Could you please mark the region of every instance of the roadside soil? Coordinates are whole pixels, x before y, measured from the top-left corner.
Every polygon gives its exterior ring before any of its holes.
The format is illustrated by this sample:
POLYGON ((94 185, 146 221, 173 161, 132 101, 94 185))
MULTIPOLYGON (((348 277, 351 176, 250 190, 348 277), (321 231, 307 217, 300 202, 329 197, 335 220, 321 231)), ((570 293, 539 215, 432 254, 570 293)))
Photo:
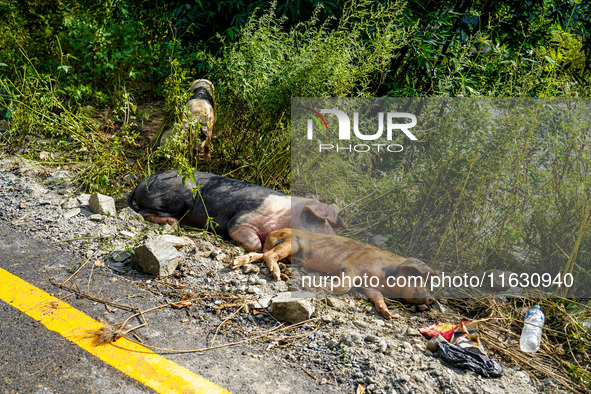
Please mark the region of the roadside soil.
POLYGON ((139 309, 145 311, 160 307, 144 314, 145 320, 135 318, 126 323, 122 330, 130 330, 126 336, 147 346, 225 388, 235 393, 352 393, 363 389, 371 393, 530 393, 563 391, 552 379, 537 378, 503 359, 484 344, 488 356, 501 364, 505 373, 499 378, 485 378, 473 372, 456 368, 425 349, 426 340, 417 329, 441 321, 457 324, 463 318, 441 299, 441 307, 422 310, 414 306, 392 302, 391 309, 394 318, 389 321, 382 319, 367 300, 350 298, 312 300, 315 310, 310 319, 304 323, 293 324, 275 319, 269 311, 253 302, 259 299, 290 290, 288 283, 274 281, 262 265, 253 265, 242 271, 229 268, 235 256, 245 253, 241 248, 209 234, 147 223, 127 206, 126 196, 117 200, 117 216, 95 215, 89 208, 87 195, 79 192, 71 182, 73 174, 66 169, 44 167, 18 158, 0 157, 0 225, 3 231, 3 252, 18 251, 20 237, 34 238, 39 259, 24 261, 11 260, 13 264, 4 268, 33 282, 47 291, 113 327, 125 320, 139 309), (133 247, 158 234, 182 235, 192 241, 179 249, 181 264, 170 277, 156 278, 134 269, 130 258, 133 247), (61 255, 60 259, 46 259, 53 254, 61 255))

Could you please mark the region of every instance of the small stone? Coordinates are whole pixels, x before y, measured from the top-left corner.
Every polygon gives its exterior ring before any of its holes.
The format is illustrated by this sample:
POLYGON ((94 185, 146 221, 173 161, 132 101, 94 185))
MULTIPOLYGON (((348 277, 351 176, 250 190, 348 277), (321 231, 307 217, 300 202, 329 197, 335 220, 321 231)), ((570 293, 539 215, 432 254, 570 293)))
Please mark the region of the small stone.
POLYGON ((69 210, 64 213, 63 216, 65 219, 69 219, 80 214, 81 210, 80 208, 75 208, 70 210, 69 210))
POLYGON ((42 199, 44 200, 39 200, 38 204, 41 206, 47 205, 51 205, 51 201, 46 199, 42 199))
POLYGON ((333 350, 338 346, 339 342, 337 340, 333 339, 331 339, 326 345, 329 349, 333 350))
POLYGON ((411 344, 408 342, 404 342, 403 341, 402 346, 405 352, 409 353, 413 353, 413 349, 411 344))
POLYGON ((332 323, 333 321, 333 317, 329 315, 326 315, 322 316, 321 320, 325 323, 332 323))
POLYGON ((270 311, 276 319, 286 321, 293 323, 297 323, 309 319, 314 312, 315 308, 310 300, 306 298, 301 298, 295 293, 289 292, 285 292, 277 295, 271 300, 270 311))
POLYGON ((377 343, 379 340, 379 338, 374 335, 370 335, 372 334, 365 336, 365 341, 371 343, 377 343))
POLYGON ((194 244, 191 238, 184 236, 176 236, 168 234, 161 236, 163 240, 169 243, 176 248, 179 249, 186 246, 190 246, 194 244))
POLYGON ((93 214, 89 216, 89 220, 97 222, 100 222, 104 220, 104 216, 100 214, 93 214))
POLYGON ((110 216, 116 216, 115 200, 111 197, 99 193, 95 193, 90 196, 89 203, 91 210, 95 213, 110 216))
POLYGON ((133 259, 142 270, 150 274, 157 276, 166 276, 171 275, 178 266, 179 262, 179 253, 176 248, 159 236, 158 236, 135 248, 133 259))
POLYGON ((225 253, 220 253, 215 256, 215 260, 220 261, 218 262, 223 262, 227 259, 228 255, 225 253))
POLYGON ((435 337, 431 338, 428 342, 427 341, 426 348, 433 353, 437 352, 437 348, 436 343, 442 341, 446 341, 446 339, 440 334, 435 337))
MULTIPOLYGON (((80 205, 84 206, 85 205, 89 205, 90 194, 85 194, 83 193, 77 197, 77 199, 80 205)), ((133 212, 135 212, 134 210, 133 212)))
POLYGON ((269 307, 270 305, 271 300, 274 296, 267 296, 261 298, 257 300, 252 301, 248 303, 248 307, 252 309, 258 309, 262 308, 264 309, 269 307))
POLYGON ((358 327, 362 329, 366 329, 368 328, 368 324, 365 322, 356 320, 355 322, 354 320, 354 324, 358 327))
POLYGON ((408 328, 406 332, 406 335, 409 336, 422 336, 422 335, 419 330, 412 328, 408 328))
MULTIPOLYGON (((118 216, 120 218, 126 220, 132 220, 130 219, 137 220, 143 220, 143 216, 129 207, 124 207, 120 212, 118 216)), ((83 205, 88 205, 89 198, 86 199, 86 204, 80 204, 83 205)))
POLYGON ((388 345, 385 341, 381 340, 383 341, 378 342, 377 349, 380 353, 385 353, 387 351, 388 345))
POLYGON ((333 308, 337 310, 343 310, 345 306, 345 304, 341 299, 334 297, 328 297, 324 299, 324 301, 328 306, 333 308))
POLYGON ((260 290, 258 287, 254 286, 248 286, 246 291, 250 294, 257 294, 261 291, 260 290))
POLYGON ((130 238, 131 238, 135 237, 135 233, 130 231, 124 230, 123 230, 118 233, 123 237, 130 238))
POLYGON ((199 241, 196 241, 195 244, 195 256, 200 257, 204 257, 206 258, 211 256, 213 257, 217 256, 218 253, 219 255, 219 250, 214 256, 214 246, 211 242, 203 240, 199 241))
POLYGON ((133 255, 129 252, 124 250, 114 250, 111 254, 111 258, 116 262, 122 262, 130 258, 133 255))
POLYGON ((248 273, 258 274, 260 270, 258 266, 254 264, 246 264, 241 267, 244 274, 250 274, 248 273))
POLYGON ((79 204, 77 199, 73 198, 70 198, 67 200, 61 205, 64 210, 67 210, 79 207, 80 204, 79 204))

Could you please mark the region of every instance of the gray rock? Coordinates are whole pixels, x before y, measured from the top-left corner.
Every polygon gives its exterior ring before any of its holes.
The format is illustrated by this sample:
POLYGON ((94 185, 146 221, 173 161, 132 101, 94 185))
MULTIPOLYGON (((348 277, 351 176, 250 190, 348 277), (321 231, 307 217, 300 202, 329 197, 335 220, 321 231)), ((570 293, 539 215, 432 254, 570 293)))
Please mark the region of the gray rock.
MULTIPOLYGON (((201 257, 209 257, 213 255, 214 253, 214 246, 211 242, 203 240, 196 242, 195 243, 196 249, 195 254, 196 256, 201 257)), ((219 252, 215 254, 215 255, 219 254, 219 252)))
POLYGON ((356 321, 358 320, 354 321, 354 324, 358 327, 362 329, 366 329, 368 328, 368 324, 367 323, 362 321, 356 321))
POLYGON ((143 216, 129 207, 124 207, 120 212, 118 216, 120 218, 126 220, 134 219, 135 220, 143 220, 143 216))
POLYGON ((422 335, 419 330, 412 328, 408 328, 406 334, 408 336, 422 336, 422 335))
POLYGON ((61 205, 64 210, 67 210, 79 207, 80 204, 79 203, 77 199, 73 198, 70 198, 67 200, 61 205))
POLYGON ((403 341, 402 346, 405 352, 409 353, 413 353, 413 349, 412 345, 408 342, 404 342, 403 341))
POLYGON ((326 315, 322 316, 321 320, 325 323, 332 323, 334 319, 333 318, 331 315, 326 315))
POLYGON ((271 300, 274 296, 267 296, 261 298, 257 300, 252 301, 248 303, 248 307, 252 309, 264 308, 268 308, 270 305, 271 300))
POLYGON ((257 265, 253 264, 246 264, 242 266, 242 270, 244 274, 255 273, 253 274, 258 274, 260 271, 259 267, 257 265))
POLYGON ((81 210, 80 208, 75 208, 67 211, 63 215, 65 219, 69 219, 80 214, 81 210))
POLYGON ((82 194, 78 196, 77 199, 80 205, 84 206, 85 205, 89 205, 90 194, 82 194))
POLYGON ((127 238, 131 238, 135 237, 135 233, 130 231, 124 230, 123 230, 119 232, 120 235, 127 238))
POLYGON ((285 292, 277 295, 271 300, 270 309, 271 312, 276 319, 286 321, 293 323, 297 323, 309 319, 313 314, 315 309, 310 299, 300 298, 296 295, 292 294, 292 292, 285 292))
POLYGON ((371 343, 377 343, 379 340, 379 338, 374 335, 370 335, 372 334, 365 336, 365 341, 371 343))
POLYGON ((190 246, 194 244, 191 238, 184 236, 177 236, 168 234, 160 236, 162 239, 167 242, 174 246, 175 248, 179 249, 186 246, 190 246))
POLYGON ((428 350, 434 353, 437 351, 436 343, 442 341, 446 341, 446 339, 440 334, 432 338, 427 342, 426 347, 428 350))
POLYGON ((116 214, 115 201, 112 197, 100 194, 101 193, 95 193, 90 196, 89 203, 91 210, 95 213, 110 216, 115 216, 116 214))
POLYGON ((114 250, 111 254, 111 258, 116 262, 122 262, 126 260, 132 256, 133 255, 129 252, 124 250, 118 249, 120 250, 114 250))
POLYGON ((178 266, 179 262, 179 253, 177 249, 160 236, 158 236, 135 248, 134 253, 133 260, 143 271, 156 276, 167 276, 173 273, 178 266))
POLYGON ((93 214, 89 216, 89 218, 91 221, 100 222, 104 220, 104 216, 100 214, 93 214))

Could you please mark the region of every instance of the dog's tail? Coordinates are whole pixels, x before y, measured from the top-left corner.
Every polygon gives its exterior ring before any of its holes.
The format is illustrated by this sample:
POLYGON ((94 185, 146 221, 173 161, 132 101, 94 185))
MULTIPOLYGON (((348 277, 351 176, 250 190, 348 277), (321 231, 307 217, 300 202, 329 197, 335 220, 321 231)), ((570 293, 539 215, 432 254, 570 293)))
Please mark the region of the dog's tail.
POLYGON ((130 193, 128 197, 128 206, 136 212, 138 212, 139 214, 140 210, 138 206, 137 209, 134 204, 134 200, 137 187, 137 185, 130 193))

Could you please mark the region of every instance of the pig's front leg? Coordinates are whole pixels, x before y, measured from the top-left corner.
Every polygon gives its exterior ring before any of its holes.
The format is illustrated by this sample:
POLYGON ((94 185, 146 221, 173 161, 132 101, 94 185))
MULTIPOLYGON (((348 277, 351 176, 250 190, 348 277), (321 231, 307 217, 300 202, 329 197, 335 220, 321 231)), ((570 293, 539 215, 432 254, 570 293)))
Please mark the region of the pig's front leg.
POLYGON ((362 288, 361 291, 371 300, 375 307, 377 311, 384 319, 389 320, 391 319, 391 315, 384 300, 382 294, 378 290, 369 288, 362 288))
POLYGON ((263 259, 263 253, 257 252, 252 252, 245 255, 235 257, 232 267, 232 269, 235 269, 251 263, 257 262, 263 259))

